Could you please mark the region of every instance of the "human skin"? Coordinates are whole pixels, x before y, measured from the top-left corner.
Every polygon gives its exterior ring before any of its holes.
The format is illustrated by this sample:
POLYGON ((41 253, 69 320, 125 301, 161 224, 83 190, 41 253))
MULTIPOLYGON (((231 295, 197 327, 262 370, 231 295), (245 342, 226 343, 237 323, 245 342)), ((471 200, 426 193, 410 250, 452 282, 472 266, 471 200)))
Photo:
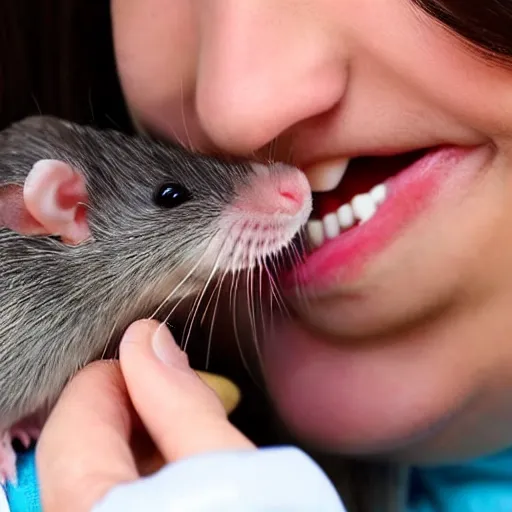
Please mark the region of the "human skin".
POLYGON ((86 512, 113 487, 152 473, 166 463, 170 463, 199 454, 223 450, 252 450, 256 447, 228 422, 225 408, 228 402, 221 402, 216 394, 189 366, 186 356, 175 343, 167 328, 154 321, 138 321, 130 326, 122 340, 119 361, 101 361, 88 366, 74 377, 64 391, 43 430, 37 446, 38 475, 42 506, 45 512, 75 511, 86 512))
POLYGON ((296 309, 295 321, 282 322, 275 337, 263 341, 263 359, 266 381, 277 410, 293 432, 306 442, 340 453, 388 453, 413 461, 432 461, 479 454, 512 444, 512 434, 507 427, 512 419, 512 354, 510 305, 512 301, 512 187, 509 170, 512 157, 512 73, 503 67, 493 66, 405 0, 269 0, 193 2, 189 0, 112 0, 115 46, 120 78, 130 110, 140 127, 203 151, 285 160, 305 169, 332 158, 388 153, 441 145, 473 148, 470 156, 446 171, 417 215, 405 215, 400 229, 361 259, 341 260, 323 277, 318 275, 304 287, 310 308, 302 308, 291 291, 286 298, 296 309))

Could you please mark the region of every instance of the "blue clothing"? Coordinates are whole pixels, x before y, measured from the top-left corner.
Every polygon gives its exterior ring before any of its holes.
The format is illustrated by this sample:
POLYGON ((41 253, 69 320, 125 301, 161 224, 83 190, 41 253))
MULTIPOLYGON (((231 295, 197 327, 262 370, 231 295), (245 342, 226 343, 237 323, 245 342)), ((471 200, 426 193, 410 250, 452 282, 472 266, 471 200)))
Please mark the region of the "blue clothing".
MULTIPOLYGON (((301 451, 293 448, 275 448, 251 452, 213 454, 192 458, 179 464, 168 466, 154 476, 135 483, 118 487, 97 506, 96 512, 119 510, 117 502, 136 504, 137 500, 162 497, 167 505, 174 500, 187 500, 187 481, 193 483, 192 495, 197 496, 197 476, 206 471, 211 482, 210 489, 220 490, 224 482, 231 482, 230 492, 236 489, 240 496, 231 498, 234 511, 243 501, 245 510, 343 510, 341 503, 337 502, 332 489, 319 469, 301 451), (292 473, 294 478, 281 481, 282 476, 292 473), (286 501, 286 492, 293 496, 290 502, 286 501), (251 493, 254 497, 254 508, 250 507, 251 493), (172 487, 179 488, 180 492, 172 494, 172 487), (211 465, 216 467, 215 475, 211 474, 211 465), (287 482, 292 482, 292 487, 287 487, 287 482), (175 486, 170 486, 168 482, 175 482, 175 486), (266 499, 257 503, 266 494, 266 499)), ((413 468, 410 472, 410 488, 407 512, 512 512, 512 448, 494 455, 464 463, 430 468, 413 468)), ((11 512, 41 512, 33 451, 18 456, 18 487, 8 485, 6 490, 11 512)), ((160 508, 155 505, 151 510, 158 512, 160 508)), ((216 510, 206 506, 203 510, 216 510)), ((224 501, 221 509, 226 510, 224 501)))
POLYGON ((477 459, 460 465, 448 465, 441 467, 413 469, 411 473, 408 512, 512 512, 512 448, 494 455, 477 459))
POLYGON ((33 450, 18 455, 17 462, 17 474, 18 480, 17 487, 7 483, 6 490, 7 499, 10 508, 10 512, 41 512, 40 501, 35 462, 35 451, 33 450))

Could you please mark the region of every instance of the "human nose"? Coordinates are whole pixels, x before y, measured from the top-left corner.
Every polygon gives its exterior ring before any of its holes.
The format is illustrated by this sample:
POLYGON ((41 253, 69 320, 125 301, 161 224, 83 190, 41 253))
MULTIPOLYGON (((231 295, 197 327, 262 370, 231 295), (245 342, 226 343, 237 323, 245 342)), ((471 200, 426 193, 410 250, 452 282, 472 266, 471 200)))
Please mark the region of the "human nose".
POLYGON ((209 139, 219 150, 236 154, 251 154, 300 123, 329 111, 338 104, 344 93, 346 78, 346 63, 328 36, 328 30, 321 26, 320 17, 311 11, 313 2, 257 0, 210 0, 201 20, 201 44, 196 83, 196 105, 198 120, 209 139))

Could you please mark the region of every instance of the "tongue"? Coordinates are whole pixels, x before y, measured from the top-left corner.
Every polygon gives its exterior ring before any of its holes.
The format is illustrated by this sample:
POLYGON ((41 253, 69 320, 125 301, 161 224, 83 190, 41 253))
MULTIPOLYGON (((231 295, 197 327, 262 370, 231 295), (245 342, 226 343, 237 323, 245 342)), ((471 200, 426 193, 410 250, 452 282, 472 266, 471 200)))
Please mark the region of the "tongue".
POLYGON ((412 152, 388 157, 362 157, 352 159, 338 187, 331 191, 313 194, 313 218, 321 219, 329 213, 334 212, 342 205, 350 202, 355 195, 369 192, 374 186, 383 182, 387 179, 405 169, 425 154, 428 150, 420 150, 412 152))

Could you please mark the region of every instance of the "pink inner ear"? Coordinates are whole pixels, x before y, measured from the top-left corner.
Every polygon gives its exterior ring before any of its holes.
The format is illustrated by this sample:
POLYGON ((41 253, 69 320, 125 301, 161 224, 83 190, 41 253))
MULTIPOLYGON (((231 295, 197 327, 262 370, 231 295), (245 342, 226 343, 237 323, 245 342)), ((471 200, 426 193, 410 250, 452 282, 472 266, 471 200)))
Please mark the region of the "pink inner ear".
POLYGON ((62 182, 56 191, 57 193, 56 201, 59 207, 65 210, 71 210, 77 207, 81 203, 87 203, 87 195, 84 182, 80 174, 76 171, 72 171, 67 180, 62 182))
POLYGON ((24 235, 31 236, 48 234, 47 230, 30 214, 26 207, 23 195, 23 187, 18 185, 7 185, 0 188, 0 228, 6 228, 24 235))
POLYGON ((65 162, 54 160, 40 160, 35 164, 27 177, 24 188, 24 201, 27 209, 35 220, 47 230, 47 232, 60 237, 65 243, 78 244, 88 239, 91 235, 87 223, 85 205, 87 201, 87 194, 84 176, 65 162))

